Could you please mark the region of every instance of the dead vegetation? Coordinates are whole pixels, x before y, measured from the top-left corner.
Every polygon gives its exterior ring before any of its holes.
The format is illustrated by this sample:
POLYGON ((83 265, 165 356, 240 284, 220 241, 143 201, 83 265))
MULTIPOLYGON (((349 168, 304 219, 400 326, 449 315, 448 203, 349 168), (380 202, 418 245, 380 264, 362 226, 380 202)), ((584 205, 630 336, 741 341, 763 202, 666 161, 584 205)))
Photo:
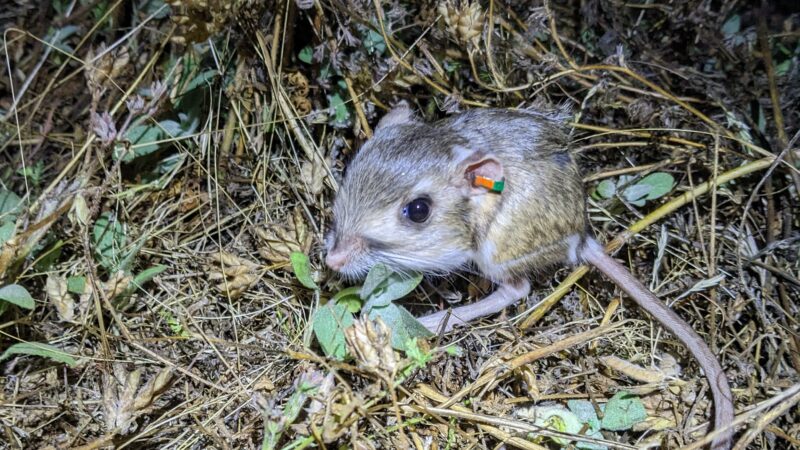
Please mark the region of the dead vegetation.
MULTIPOLYGON (((471 107, 570 104, 574 113, 574 145, 584 172, 594 232, 704 336, 718 354, 733 387, 739 427, 736 448, 782 449, 800 446, 800 326, 800 164, 800 12, 792 0, 770 2, 677 0, 665 2, 458 0, 416 2, 351 0, 231 1, 164 0, 11 2, 1 10, 3 70, 0 86, 0 287, 17 286, 0 303, 0 402, 1 448, 498 448, 558 448, 570 439, 532 438, 531 406, 547 408, 582 399, 601 406, 622 390, 639 395, 648 419, 622 431, 603 431, 604 445, 625 448, 652 442, 673 449, 696 442, 707 428, 711 405, 703 376, 679 344, 623 298, 605 279, 581 268, 539 275, 531 299, 496 319, 421 344, 418 354, 396 353, 381 325, 359 323, 346 334, 352 360, 325 359, 309 325, 312 312, 346 286, 322 264, 331 201, 345 165, 384 111, 401 98, 410 101, 428 120, 471 107), (642 180, 652 173, 669 174, 674 183, 656 197, 642 180), (292 272, 292 252, 308 254, 312 271, 298 278, 292 272)), ((481 296, 492 287, 474 276, 425 280, 404 303, 417 314, 481 296)))

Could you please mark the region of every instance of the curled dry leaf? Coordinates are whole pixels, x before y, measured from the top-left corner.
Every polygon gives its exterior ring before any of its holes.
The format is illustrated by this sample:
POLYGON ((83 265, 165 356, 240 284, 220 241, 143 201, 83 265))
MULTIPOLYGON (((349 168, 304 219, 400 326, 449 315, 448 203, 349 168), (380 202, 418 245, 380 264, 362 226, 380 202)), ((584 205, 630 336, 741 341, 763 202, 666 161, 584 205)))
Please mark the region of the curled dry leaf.
POLYGON ((302 164, 301 169, 301 179, 309 189, 312 195, 316 195, 320 193, 324 187, 325 171, 323 167, 321 167, 321 162, 317 160, 318 161, 307 161, 302 164))
POLYGON ((46 281, 45 288, 48 297, 56 309, 60 320, 66 322, 71 322, 74 318, 74 311, 75 303, 67 288, 67 282, 65 278, 55 275, 49 275, 46 281))
POLYGON ((262 257, 273 263, 289 265, 291 252, 307 253, 310 247, 311 239, 301 210, 298 206, 293 212, 288 221, 284 220, 271 225, 267 225, 263 228, 256 227, 253 229, 257 237, 261 240, 260 244, 259 253, 262 257))
POLYGON ((110 51, 106 52, 106 47, 104 44, 95 49, 90 49, 85 60, 91 62, 85 66, 85 76, 90 92, 96 95, 106 88, 112 85, 113 80, 123 73, 123 71, 130 61, 130 56, 126 46, 122 46, 110 51), (97 55, 102 55, 101 57, 95 60, 97 55))
POLYGON ((292 72, 287 75, 287 80, 293 94, 297 95, 301 97, 307 97, 310 89, 309 86, 309 82, 306 76, 300 72, 292 72))
POLYGON ((298 116, 306 116, 310 114, 313 108, 311 101, 306 97, 301 96, 297 95, 292 95, 291 101, 295 109, 298 116))
POLYGON ((122 271, 118 271, 106 282, 102 284, 108 298, 114 298, 126 291, 133 280, 133 276, 129 275, 122 271))
POLYGON ((665 378, 665 374, 661 371, 657 369, 646 369, 614 355, 610 356, 601 357, 600 360, 603 364, 612 369, 621 372, 625 375, 638 381, 646 383, 659 383, 663 382, 665 378))
POLYGON ((353 326, 344 330, 346 341, 351 352, 355 357, 359 366, 375 373, 394 374, 398 369, 400 359, 399 354, 391 347, 391 331, 379 316, 374 322, 367 317, 362 317, 354 322, 353 326))
POLYGON ((220 281, 216 286, 219 291, 223 293, 227 293, 231 299, 238 298, 259 280, 260 265, 227 252, 223 251, 211 258, 209 266, 209 278, 213 281, 220 281))

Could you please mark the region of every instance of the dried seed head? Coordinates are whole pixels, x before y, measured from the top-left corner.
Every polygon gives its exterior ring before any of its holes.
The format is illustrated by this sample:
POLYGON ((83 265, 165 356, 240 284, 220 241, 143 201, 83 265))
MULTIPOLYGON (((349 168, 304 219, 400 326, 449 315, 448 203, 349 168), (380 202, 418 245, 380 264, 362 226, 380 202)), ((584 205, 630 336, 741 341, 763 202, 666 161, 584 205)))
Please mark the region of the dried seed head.
POLYGON ((476 45, 483 29, 483 17, 484 13, 478 2, 471 2, 467 1, 454 4, 450 0, 446 0, 439 4, 438 11, 444 19, 447 30, 457 41, 476 45))
POLYGON ((391 329, 379 318, 373 321, 366 317, 355 321, 353 325, 345 330, 345 336, 350 350, 354 355, 360 366, 373 372, 395 373, 399 366, 400 359, 398 354, 391 346, 391 329))

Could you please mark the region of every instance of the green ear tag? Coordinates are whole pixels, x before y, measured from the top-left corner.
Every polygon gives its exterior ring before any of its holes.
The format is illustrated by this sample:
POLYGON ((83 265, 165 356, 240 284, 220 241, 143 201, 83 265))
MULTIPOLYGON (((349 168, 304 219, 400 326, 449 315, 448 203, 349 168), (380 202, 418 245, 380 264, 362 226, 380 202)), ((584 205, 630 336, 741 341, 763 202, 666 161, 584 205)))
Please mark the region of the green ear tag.
POLYGON ((492 191, 500 193, 504 190, 505 184, 505 183, 504 179, 498 181, 494 181, 493 185, 491 189, 492 191))

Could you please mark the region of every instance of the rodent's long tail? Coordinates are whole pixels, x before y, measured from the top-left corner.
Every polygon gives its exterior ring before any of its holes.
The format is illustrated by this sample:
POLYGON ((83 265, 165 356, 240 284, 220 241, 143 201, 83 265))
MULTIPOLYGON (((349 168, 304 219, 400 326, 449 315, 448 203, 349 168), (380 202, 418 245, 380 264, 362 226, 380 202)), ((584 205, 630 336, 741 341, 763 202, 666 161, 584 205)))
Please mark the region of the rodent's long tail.
POLYGON ((712 441, 711 450, 727 450, 731 448, 733 431, 732 424, 734 416, 733 398, 728 381, 717 359, 705 342, 685 321, 661 301, 623 266, 607 254, 597 241, 590 237, 586 240, 581 253, 582 259, 596 267, 615 282, 621 288, 642 308, 649 313, 686 346, 698 362, 705 373, 714 399, 715 415, 715 430, 718 434, 712 441))

